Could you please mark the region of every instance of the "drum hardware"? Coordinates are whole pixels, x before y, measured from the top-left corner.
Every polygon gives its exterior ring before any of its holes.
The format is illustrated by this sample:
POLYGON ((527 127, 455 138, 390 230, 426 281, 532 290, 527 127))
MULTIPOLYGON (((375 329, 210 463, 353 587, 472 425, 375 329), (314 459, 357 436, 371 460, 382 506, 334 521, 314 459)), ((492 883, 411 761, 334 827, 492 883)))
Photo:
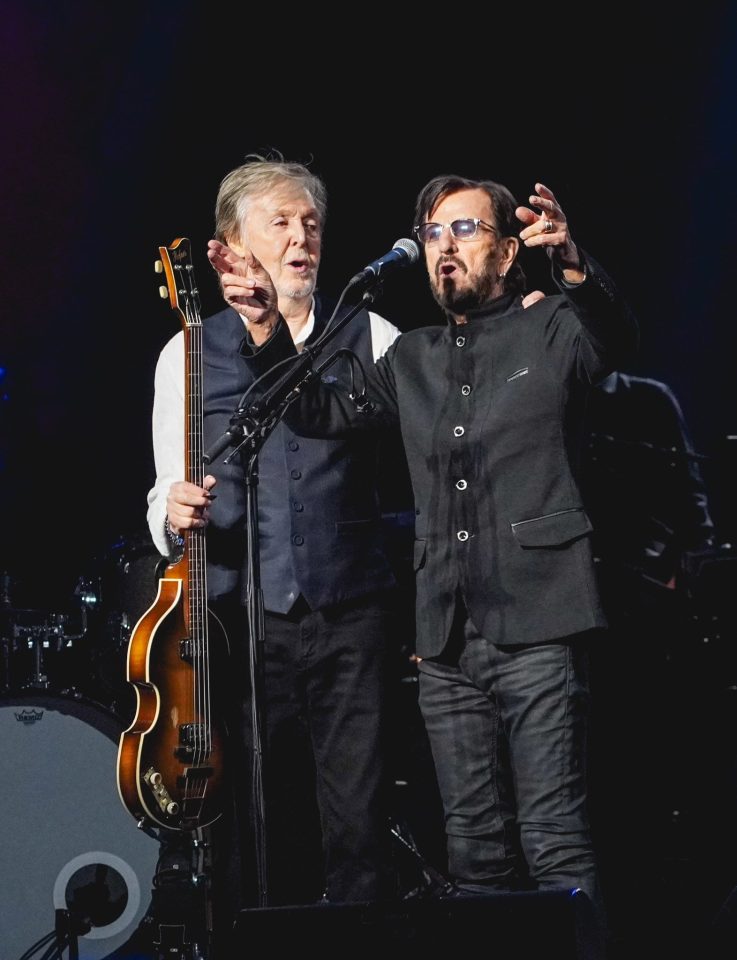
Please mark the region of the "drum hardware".
POLYGON ((74 589, 75 602, 86 612, 88 628, 85 642, 88 655, 88 665, 94 698, 108 707, 128 726, 135 714, 136 702, 132 686, 126 680, 126 657, 133 627, 155 597, 162 566, 166 561, 153 544, 147 529, 138 533, 122 536, 102 554, 94 558, 80 576, 74 589))
MULTIPOLYGON (((91 621, 104 615, 104 628, 107 638, 111 640, 115 649, 120 650, 127 647, 133 625, 128 610, 110 609, 110 603, 120 603, 120 597, 107 597, 108 591, 100 578, 92 578, 80 577, 74 589, 74 595, 82 608, 89 616, 91 621)), ((123 573, 128 573, 129 562, 123 568, 123 573)))
POLYGON ((82 922, 75 918, 69 910, 58 908, 55 912, 55 935, 56 947, 59 958, 62 957, 64 949, 68 949, 68 960, 78 960, 79 954, 78 937, 90 932, 91 926, 88 922, 82 922))
POLYGON ((191 833, 162 831, 161 853, 153 880, 153 898, 149 921, 158 934, 152 934, 150 941, 156 949, 152 960, 202 960, 210 955, 213 935, 211 842, 209 828, 199 828, 191 833))
POLYGON ((201 951, 199 944, 191 942, 186 939, 186 930, 184 924, 159 924, 159 939, 153 941, 153 945, 156 950, 155 960, 204 960, 205 955, 201 951))
POLYGON ((0 640, 2 644, 4 669, 2 688, 4 693, 31 689, 48 690, 53 680, 48 671, 48 659, 50 654, 71 651, 76 643, 86 635, 87 621, 84 608, 80 609, 78 616, 67 613, 50 613, 41 611, 3 607, 0 611, 0 640), (22 679, 14 677, 14 662, 23 663, 24 675, 22 679))
MULTIPOLYGON (((80 959, 95 960, 129 956, 124 949, 139 936, 153 893, 153 879, 160 854, 159 837, 138 829, 120 802, 115 783, 115 761, 122 724, 110 711, 88 700, 32 691, 0 700, 0 783, 0 819, 3 824, 3 842, 0 846, 0 897, 4 916, 13 918, 13 922, 0 924, 0 956, 9 960, 61 957, 64 948, 71 960, 77 939, 80 959)), ((144 950, 129 957, 148 955, 144 950)))

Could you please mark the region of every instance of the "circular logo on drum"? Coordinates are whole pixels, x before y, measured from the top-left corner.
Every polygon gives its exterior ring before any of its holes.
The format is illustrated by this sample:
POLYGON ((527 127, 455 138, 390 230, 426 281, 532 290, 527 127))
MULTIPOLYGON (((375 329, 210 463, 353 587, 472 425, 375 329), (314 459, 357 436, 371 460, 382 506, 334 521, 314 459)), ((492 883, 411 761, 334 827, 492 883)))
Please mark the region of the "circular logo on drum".
POLYGON ((131 866, 118 856, 104 851, 92 851, 76 856, 61 869, 54 884, 53 901, 55 909, 68 911, 72 932, 89 939, 103 939, 117 936, 128 929, 136 916, 141 903, 141 889, 136 875, 131 866))

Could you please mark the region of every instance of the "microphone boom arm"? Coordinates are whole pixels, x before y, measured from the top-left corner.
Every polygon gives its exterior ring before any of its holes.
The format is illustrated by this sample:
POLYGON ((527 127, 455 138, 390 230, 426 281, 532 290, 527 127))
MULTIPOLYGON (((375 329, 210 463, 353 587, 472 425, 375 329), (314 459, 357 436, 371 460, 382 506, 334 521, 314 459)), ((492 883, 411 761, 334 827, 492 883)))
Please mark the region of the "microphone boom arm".
MULTIPOLYGON (((312 347, 305 347, 295 363, 257 400, 246 407, 241 407, 231 416, 229 429, 203 455, 203 463, 210 464, 229 446, 236 447, 224 461, 228 463, 247 441, 254 442, 257 437, 261 437, 260 447, 283 415, 290 403, 297 398, 303 389, 317 377, 340 356, 341 351, 336 352, 317 368, 312 365, 315 358, 321 354, 327 344, 367 303, 371 304, 377 295, 378 289, 366 289, 359 304, 354 305, 342 319, 324 333, 312 347)), ((378 288, 380 281, 378 276, 372 287, 378 288)))

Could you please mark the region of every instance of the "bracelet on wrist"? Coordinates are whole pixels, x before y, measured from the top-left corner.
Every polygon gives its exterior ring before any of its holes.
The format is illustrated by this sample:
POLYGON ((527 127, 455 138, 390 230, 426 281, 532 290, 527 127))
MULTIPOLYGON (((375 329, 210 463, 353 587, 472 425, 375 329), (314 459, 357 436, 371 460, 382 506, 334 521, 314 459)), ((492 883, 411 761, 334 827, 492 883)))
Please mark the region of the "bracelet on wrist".
POLYGON ((171 546, 177 549, 183 548, 185 544, 185 537, 181 534, 174 533, 171 528, 168 516, 165 519, 164 526, 167 539, 171 546))

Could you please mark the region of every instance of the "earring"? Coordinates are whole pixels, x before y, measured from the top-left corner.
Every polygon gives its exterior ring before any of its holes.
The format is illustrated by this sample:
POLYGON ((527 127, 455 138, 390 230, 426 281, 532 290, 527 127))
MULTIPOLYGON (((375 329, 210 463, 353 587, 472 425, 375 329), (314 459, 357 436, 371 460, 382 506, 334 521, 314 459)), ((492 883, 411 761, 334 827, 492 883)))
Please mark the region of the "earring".
POLYGON ((499 280, 503 280, 505 278, 506 274, 506 272, 502 272, 498 273, 498 278, 499 280))

